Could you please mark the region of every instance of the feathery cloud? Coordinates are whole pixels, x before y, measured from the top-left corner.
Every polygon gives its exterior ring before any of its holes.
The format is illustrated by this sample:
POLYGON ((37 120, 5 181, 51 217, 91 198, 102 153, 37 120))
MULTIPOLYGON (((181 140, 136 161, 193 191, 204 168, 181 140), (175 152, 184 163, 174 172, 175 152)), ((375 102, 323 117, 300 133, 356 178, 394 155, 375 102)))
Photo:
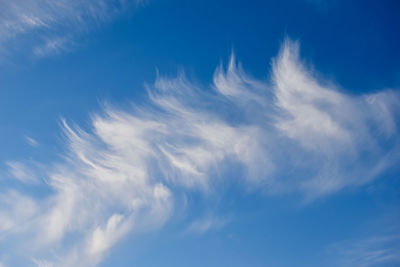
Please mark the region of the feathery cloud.
POLYGON ((229 218, 222 218, 210 216, 203 218, 193 221, 186 230, 185 232, 187 233, 198 234, 202 234, 208 231, 216 229, 219 229, 223 227, 229 222, 229 218))
POLYGON ((338 243, 331 247, 331 252, 335 252, 335 258, 341 259, 336 263, 342 266, 394 266, 400 264, 400 236, 397 231, 390 234, 386 234, 371 236, 367 238, 359 240, 354 240, 338 243))
MULTIPOLYGON (((116 242, 129 233, 155 230, 164 225, 179 204, 174 197, 178 191, 188 193, 195 191, 205 193, 218 190, 218 181, 233 179, 224 175, 222 166, 233 166, 240 171, 239 178, 250 188, 261 188, 270 194, 293 193, 301 194, 308 201, 331 194, 349 186, 359 186, 367 183, 398 162, 399 140, 398 127, 399 93, 388 90, 366 95, 349 95, 342 93, 333 85, 323 85, 300 61, 297 42, 285 41, 277 58, 273 61, 270 81, 257 80, 246 73, 232 58, 226 70, 221 66, 215 71, 214 80, 209 91, 191 82, 182 74, 173 79, 159 77, 153 85, 147 85, 149 102, 126 111, 107 105, 103 113, 92 116, 92 130, 86 131, 62 121, 67 147, 64 156, 66 161, 50 164, 45 168, 48 176, 46 186, 52 191, 48 196, 40 198, 18 194, 17 200, 31 203, 32 209, 18 213, 13 205, 5 209, 4 217, 10 221, 1 227, 10 236, 25 236, 32 245, 25 253, 40 262, 53 263, 57 266, 94 266, 104 258, 116 242), (19 232, 10 231, 19 226, 19 232)), ((204 230, 214 224, 206 222, 194 224, 193 228, 204 230)))
POLYGON ((9 161, 5 163, 7 165, 9 169, 9 173, 10 173, 12 177, 17 179, 21 182, 26 183, 35 183, 39 181, 36 177, 36 171, 27 166, 27 165, 20 162, 14 161, 9 161))
POLYGON ((76 45, 74 39, 81 34, 113 18, 131 5, 141 3, 141 0, 134 0, 130 1, 120 0, 101 0, 97 1, 79 0, 70 1, 64 0, 59 0, 55 1, 49 0, 15 0, 11 1, 5 0, 0 0, 0 52, 8 51, 15 41, 25 37, 30 37, 22 40, 26 41, 32 49, 33 54, 40 57, 73 49, 76 45))

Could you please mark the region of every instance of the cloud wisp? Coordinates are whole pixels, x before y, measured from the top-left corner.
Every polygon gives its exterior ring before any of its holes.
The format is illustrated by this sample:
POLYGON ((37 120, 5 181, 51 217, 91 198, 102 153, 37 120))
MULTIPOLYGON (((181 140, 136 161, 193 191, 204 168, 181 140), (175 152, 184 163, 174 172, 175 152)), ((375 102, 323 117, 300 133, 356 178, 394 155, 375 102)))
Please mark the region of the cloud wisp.
POLYGON ((400 258, 399 254, 400 250, 400 236, 397 231, 393 231, 392 233, 373 236, 364 239, 348 241, 336 244, 331 247, 331 253, 334 252, 335 262, 336 265, 345 266, 361 266, 365 267, 372 266, 397 266, 400 262, 400 258))
POLYGON ((23 40, 23 47, 31 47, 34 55, 40 57, 59 53, 63 51, 68 51, 77 46, 75 41, 76 37, 101 24, 104 22, 109 21, 128 7, 143 2, 140 0, 134 0, 130 1, 120 0, 101 0, 97 1, 79 0, 70 1, 62 0, 53 1, 51 0, 15 0, 11 1, 5 0, 0 0, 0 52, 9 52, 10 47, 15 47, 20 40, 23 40))
MULTIPOLYGON (((208 196, 208 192, 218 190, 219 181, 238 178, 251 189, 260 189, 272 195, 295 193, 310 201, 332 194, 350 186, 360 186, 375 179, 398 162, 399 144, 398 121, 400 99, 397 92, 388 90, 366 95, 350 95, 340 92, 335 85, 320 83, 300 60, 297 42, 285 41, 277 58, 273 60, 270 81, 259 80, 248 75, 232 56, 227 69, 220 67, 215 72, 213 84, 208 89, 189 81, 182 73, 173 79, 159 77, 154 84, 147 86, 149 96, 147 104, 137 105, 130 110, 121 110, 112 106, 105 106, 102 114, 92 115, 92 130, 85 131, 62 120, 67 146, 63 162, 49 164, 45 168, 48 177, 42 186, 52 190, 47 196, 39 198, 27 193, 18 193, 10 188, 0 199, 12 196, 14 200, 0 214, 8 223, 0 226, 2 240, 15 240, 8 248, 24 246, 24 257, 28 255, 38 263, 44 262, 58 266, 93 266, 99 263, 118 240, 129 234, 157 229, 165 224, 179 204, 175 196, 180 192, 187 194, 196 191, 208 196), (236 177, 224 175, 226 168, 235 168, 236 177), (29 202, 29 211, 19 208, 29 202)), ((215 225, 222 225, 226 222, 206 220, 192 223, 192 231, 203 232, 215 225)), ((14 257, 23 256, 14 251, 14 257)))
POLYGON ((25 141, 32 147, 37 147, 39 146, 39 142, 33 138, 28 136, 24 136, 25 141))

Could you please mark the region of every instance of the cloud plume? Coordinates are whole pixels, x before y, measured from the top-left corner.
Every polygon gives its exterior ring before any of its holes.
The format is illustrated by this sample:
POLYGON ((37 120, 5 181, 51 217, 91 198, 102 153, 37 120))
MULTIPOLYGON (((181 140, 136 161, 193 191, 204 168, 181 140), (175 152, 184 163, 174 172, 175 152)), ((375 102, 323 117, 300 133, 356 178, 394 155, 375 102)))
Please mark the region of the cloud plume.
MULTIPOLYGON (((62 120, 62 126, 67 146, 63 161, 45 165, 47 177, 42 185, 50 190, 47 196, 39 198, 10 189, 1 196, 2 201, 10 196, 14 199, 0 214, 7 219, 0 226, 2 240, 17 240, 9 247, 19 247, 21 238, 34 244, 24 251, 38 263, 53 264, 57 266, 92 266, 98 264, 118 240, 131 233, 159 229, 172 215, 177 204, 176 192, 200 192, 207 198, 209 191, 217 191, 221 180, 238 179, 251 189, 260 188, 271 195, 295 193, 310 201, 327 196, 349 186, 358 186, 368 183, 398 163, 399 139, 398 131, 399 95, 396 91, 387 90, 365 95, 349 95, 340 91, 335 85, 320 82, 300 60, 298 43, 287 40, 283 44, 278 56, 273 60, 270 80, 259 80, 246 73, 232 56, 227 69, 221 66, 216 70, 212 84, 207 89, 190 81, 181 73, 175 78, 158 77, 155 83, 147 86, 148 102, 123 111, 112 105, 105 105, 103 112, 93 115, 90 130, 85 131, 62 120), (223 175, 226 168, 236 168, 238 177, 223 175), (22 209, 18 203, 29 203, 29 211, 22 209)), ((46 23, 31 19, 33 24, 46 23)), ((15 161, 11 167, 19 166, 15 161)))

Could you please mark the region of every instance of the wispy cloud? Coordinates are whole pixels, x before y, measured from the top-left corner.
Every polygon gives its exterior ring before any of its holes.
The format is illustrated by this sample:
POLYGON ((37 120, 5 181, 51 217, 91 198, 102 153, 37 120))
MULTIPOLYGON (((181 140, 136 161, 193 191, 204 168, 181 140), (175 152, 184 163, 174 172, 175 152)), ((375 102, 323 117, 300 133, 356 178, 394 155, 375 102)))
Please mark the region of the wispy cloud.
POLYGON ((399 114, 399 96, 397 92, 388 90, 366 95, 347 95, 341 92, 333 85, 321 85, 305 67, 299 61, 297 44, 287 43, 282 51, 278 60, 274 62, 273 75, 275 95, 275 104, 279 111, 279 118, 275 123, 276 128, 287 137, 296 143, 287 150, 299 160, 308 170, 317 165, 314 176, 301 182, 300 187, 311 195, 322 195, 331 193, 349 185, 359 185, 370 181, 397 160, 399 143, 397 114, 399 114), (297 145, 300 150, 296 149, 297 145))
POLYGON ((38 141, 33 138, 28 136, 24 136, 24 138, 29 145, 33 147, 37 147, 39 145, 38 141))
POLYGON ((28 196, 27 196, 14 190, 9 190, 0 194, 0 201, 2 208, 0 212, 0 237, 4 238, 7 234, 14 233, 18 233, 26 230, 26 224, 35 214, 38 210, 38 207, 35 201, 28 196))
POLYGON ((213 216, 210 216, 203 218, 193 221, 186 230, 185 232, 187 233, 196 234, 202 234, 208 231, 215 230, 217 230, 225 226, 230 221, 229 218, 221 218, 213 216))
MULTIPOLYGON (((10 206, 4 216, 12 221, 5 226, 10 236, 26 235, 33 249, 24 250, 25 258, 28 254, 39 262, 52 262, 57 266, 95 266, 109 251, 115 243, 129 233, 153 230, 162 226, 173 213, 178 204, 174 195, 182 190, 188 194, 194 191, 205 193, 218 190, 218 181, 233 179, 224 175, 222 166, 234 166, 245 185, 251 188, 260 188, 271 194, 296 192, 308 200, 326 196, 349 186, 359 186, 367 183, 398 162, 399 140, 398 129, 399 93, 388 90, 366 95, 348 95, 340 92, 334 85, 321 83, 300 61, 297 44, 286 40, 277 58, 273 61, 270 81, 258 80, 250 76, 232 58, 227 69, 220 67, 216 70, 211 88, 204 88, 190 81, 182 74, 173 79, 159 77, 154 84, 146 86, 150 96, 147 103, 126 111, 106 104, 103 113, 92 116, 92 130, 86 131, 62 121, 67 148, 64 154, 65 161, 43 165, 48 177, 44 186, 51 188, 52 194, 40 199, 28 194, 22 194, 23 199, 33 203, 32 213, 20 217, 13 213, 14 207, 10 206), (10 229, 22 223, 24 232, 13 233, 10 229)), ((203 220, 188 226, 201 232, 219 224, 214 220, 203 220)))
POLYGON ((37 172, 37 171, 20 162, 14 161, 9 161, 5 163, 7 165, 9 169, 8 170, 12 177, 16 178, 17 179, 21 182, 29 184, 32 183, 37 183, 38 179, 36 178, 37 172))
POLYGON ((33 54, 37 56, 38 57, 43 57, 56 54, 63 52, 70 51, 68 50, 73 50, 76 45, 72 38, 66 37, 52 37, 52 38, 44 40, 45 41, 41 44, 33 48, 33 54))
POLYGON ((0 52, 7 51, 16 46, 14 41, 20 41, 24 43, 23 47, 30 47, 35 55, 40 57, 73 49, 76 45, 74 39, 81 34, 113 18, 122 11, 130 6, 143 2, 139 0, 126 1, 124 0, 101 0, 97 1, 81 0, 68 1, 64 0, 38 0, 34 1, 28 0, 16 0, 12 1, 4 0, 0 0, 0 52))
POLYGON ((33 261, 37 266, 38 267, 52 267, 55 266, 51 263, 44 260, 38 260, 34 258, 33 257, 33 261))
POLYGON ((360 266, 364 267, 373 266, 397 266, 400 262, 400 234, 396 233, 381 235, 371 236, 365 239, 348 241, 336 244, 335 246, 332 246, 331 250, 335 252, 335 256, 338 260, 334 261, 341 266, 360 266))

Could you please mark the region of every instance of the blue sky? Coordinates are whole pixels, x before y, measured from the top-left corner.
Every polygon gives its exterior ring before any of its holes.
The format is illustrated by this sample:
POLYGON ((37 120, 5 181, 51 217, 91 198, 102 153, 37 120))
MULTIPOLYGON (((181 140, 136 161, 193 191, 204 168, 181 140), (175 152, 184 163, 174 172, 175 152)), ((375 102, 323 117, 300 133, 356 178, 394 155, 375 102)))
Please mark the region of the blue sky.
POLYGON ((98 0, 56 0, 0 0, 0 266, 359 266, 398 266, 400 262, 399 128, 400 102, 400 31, 399 4, 395 1, 298 0, 264 1, 98 0))

